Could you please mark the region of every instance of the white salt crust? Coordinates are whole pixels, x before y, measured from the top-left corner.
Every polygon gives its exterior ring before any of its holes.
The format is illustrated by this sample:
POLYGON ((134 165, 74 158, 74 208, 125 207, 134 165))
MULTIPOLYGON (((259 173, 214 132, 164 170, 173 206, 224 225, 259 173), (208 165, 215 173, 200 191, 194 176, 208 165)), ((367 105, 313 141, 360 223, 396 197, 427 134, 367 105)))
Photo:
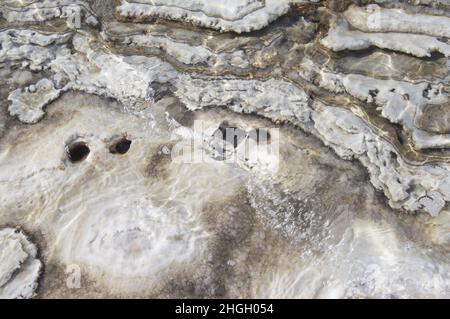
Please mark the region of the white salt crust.
POLYGON ((2 228, 0 232, 0 299, 27 298, 31 298, 35 295, 35 291, 38 285, 37 281, 41 270, 42 265, 37 256, 37 250, 34 244, 30 242, 22 232, 12 228, 2 228))
POLYGON ((166 1, 154 1, 150 0, 134 1, 128 1, 122 0, 120 4, 117 8, 117 12, 121 17, 131 19, 156 18, 164 18, 172 20, 177 20, 222 31, 233 31, 239 33, 262 29, 274 20, 287 12, 289 7, 289 0, 234 0, 225 2, 219 1, 196 0, 180 1, 176 0, 166 1))
POLYGON ((78 28, 83 21, 93 26, 97 26, 98 24, 97 18, 92 14, 87 1, 79 0, 42 0, 38 1, 30 0, 7 0, 0 2, 0 13, 9 23, 30 23, 43 22, 55 19, 62 19, 67 21, 68 25, 74 28, 78 28))
POLYGON ((440 41, 431 36, 418 34, 410 34, 394 32, 388 33, 369 33, 358 31, 350 31, 346 21, 342 20, 331 26, 327 36, 321 40, 322 44, 333 51, 354 50, 360 50, 375 46, 383 49, 387 49, 413 55, 419 57, 430 57, 433 52, 437 52, 441 53, 447 57, 450 56, 450 45, 440 41))
MULTIPOLYGON (((325 106, 315 108, 303 91, 290 83, 278 80, 263 81, 230 79, 196 79, 179 73, 168 64, 155 57, 123 56, 110 54, 83 32, 77 34, 47 35, 26 30, 11 30, 0 33, 7 45, 0 51, 4 60, 21 60, 29 55, 36 56, 29 66, 36 70, 48 70, 54 74, 51 78, 40 80, 36 84, 10 94, 11 104, 8 111, 23 121, 30 123, 38 121, 43 115, 45 106, 63 92, 77 90, 115 98, 130 108, 139 108, 142 102, 153 100, 154 94, 151 83, 169 83, 175 87, 177 95, 191 110, 207 106, 224 105, 237 112, 256 112, 274 120, 286 120, 313 132, 345 158, 358 157, 371 173, 372 184, 383 190, 393 207, 402 207, 411 211, 424 210, 435 216, 449 199, 449 188, 445 178, 436 183, 435 176, 448 176, 447 164, 417 166, 405 163, 395 149, 375 134, 353 114, 346 115, 349 125, 354 122, 360 133, 354 134, 332 124, 336 111, 324 111, 325 106), (73 38, 74 54, 65 48, 65 43, 73 38), (37 103, 28 103, 36 92, 41 92, 37 103), (378 159, 372 154, 384 154, 378 159), (327 121, 322 114, 326 114, 331 120, 327 121), (324 124, 329 130, 325 135, 324 124), (377 141, 372 145, 366 141, 377 141), (393 161, 392 166, 384 165, 393 161)), ((412 131, 417 148, 441 147, 449 144, 447 136, 442 135, 435 136, 417 129, 414 124, 414 117, 429 100, 422 98, 418 92, 427 84, 413 84, 378 80, 356 75, 343 76, 323 73, 322 86, 333 91, 345 91, 361 100, 378 104, 383 115, 391 121, 402 125, 412 131), (371 91, 375 87, 378 91, 377 97, 372 97, 371 91), (406 93, 410 100, 402 100, 406 93), (391 92, 394 85, 398 92, 391 92)), ((200 47, 195 48, 161 40, 136 38, 137 43, 148 41, 164 48, 183 63, 198 62, 207 59, 209 53, 200 47)), ((404 50, 419 55, 427 55, 432 47, 431 42, 419 41, 420 46, 404 50)), ((429 98, 438 102, 446 102, 446 97, 439 87, 432 86, 430 92, 438 92, 429 98)), ((238 11, 231 8, 222 17, 238 16, 238 11)), ((210 13, 219 7, 205 6, 204 11, 210 13)), ((439 48, 447 54, 447 45, 439 48)), ((257 6, 251 2, 244 2, 249 6, 257 6)), ((266 2, 266 10, 272 2, 266 2)), ((194 5, 205 5, 198 1, 194 5)), ((124 2, 124 6, 132 5, 124 2)), ((333 42, 338 42, 339 36, 333 42)))
MULTIPOLYGON (((60 91, 79 90, 99 95, 112 97, 133 108, 139 107, 140 101, 151 101, 153 97, 152 82, 170 83, 177 88, 176 94, 189 108, 196 109, 208 106, 225 105, 237 112, 256 112, 274 120, 286 120, 300 126, 308 131, 312 130, 327 144, 333 147, 338 154, 346 158, 357 157, 371 172, 371 180, 375 187, 382 189, 393 207, 398 208, 402 207, 409 211, 423 210, 435 215, 443 208, 450 195, 449 186, 444 177, 436 183, 436 173, 440 176, 449 176, 447 164, 415 166, 405 163, 397 151, 381 138, 372 133, 355 115, 348 114, 348 123, 359 123, 356 127, 365 132, 356 135, 361 137, 359 143, 355 142, 355 133, 347 132, 332 124, 333 113, 327 112, 331 118, 329 122, 321 123, 325 119, 317 114, 318 110, 311 109, 308 98, 303 90, 288 82, 277 80, 260 81, 252 80, 194 79, 189 76, 180 74, 168 64, 155 57, 120 56, 111 54, 96 46, 88 37, 78 34, 73 39, 75 53, 62 49, 57 52, 55 59, 46 64, 55 74, 53 78, 56 87, 60 87, 62 83, 66 83, 60 91), (329 125, 329 133, 326 135, 318 128, 329 125), (367 140, 376 142, 368 144, 367 140), (391 154, 396 154, 394 159, 391 154)), ((340 80, 346 89, 357 97, 366 98, 372 80, 354 76, 340 80)), ((386 116, 394 119, 395 111, 389 101, 382 98, 388 94, 389 82, 385 83, 381 82, 378 86, 381 92, 378 102, 382 106, 386 116)), ((411 123, 411 119, 405 111, 402 116, 395 120, 406 124, 411 123)), ((14 112, 20 117, 25 117, 29 110, 25 107, 21 110, 16 107, 14 112)), ((417 89, 408 84, 404 84, 405 90, 413 91, 417 89)), ((411 94, 411 101, 418 100, 411 94)))
POLYGON ((400 9, 385 9, 375 4, 364 7, 359 7, 355 5, 350 6, 343 14, 353 27, 366 32, 394 32, 409 33, 424 34, 437 37, 450 37, 450 17, 419 14, 409 14, 400 9))

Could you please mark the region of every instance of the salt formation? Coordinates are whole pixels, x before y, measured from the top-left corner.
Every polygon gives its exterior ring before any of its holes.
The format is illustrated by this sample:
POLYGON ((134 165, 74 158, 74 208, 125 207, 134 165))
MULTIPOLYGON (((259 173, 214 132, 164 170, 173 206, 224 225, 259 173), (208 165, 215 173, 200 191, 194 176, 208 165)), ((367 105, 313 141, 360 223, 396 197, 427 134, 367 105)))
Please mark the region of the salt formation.
POLYGON ((188 86, 176 92, 188 108, 194 109, 211 105, 226 105, 235 112, 254 113, 273 119, 288 121, 316 134, 328 145, 332 146, 341 157, 348 158, 358 158, 369 170, 371 174, 371 180, 375 187, 383 191, 389 199, 392 206, 398 208, 402 207, 412 211, 422 209, 433 215, 437 215, 449 200, 449 191, 448 177, 450 173, 448 167, 430 166, 417 167, 404 161, 398 153, 396 149, 374 134, 366 124, 349 111, 326 106, 318 103, 312 104, 313 108, 308 105, 312 103, 303 91, 284 82, 269 81, 262 83, 257 81, 227 80, 226 85, 197 79, 186 81, 188 86), (436 184, 436 176, 445 177, 436 184), (281 96, 287 96, 284 100, 277 97, 281 96))
POLYGON ((15 63, 21 62, 23 67, 29 67, 31 70, 36 71, 42 70, 43 64, 55 58, 55 54, 54 50, 55 46, 63 43, 67 43, 71 36, 71 33, 59 34, 47 34, 29 30, 21 30, 11 29, 0 33, 0 37, 2 45, 0 49, 0 60, 3 64, 9 61, 15 63))
POLYGON ((25 23, 42 22, 55 19, 64 19, 68 21, 70 26, 75 27, 77 22, 82 22, 76 20, 83 18, 88 23, 95 26, 98 22, 95 16, 93 15, 87 2, 83 0, 74 1, 70 0, 46 0, 37 2, 33 0, 17 1, 19 0, 4 0, 0 9, 1 15, 10 23, 25 23))
POLYGON ((449 41, 450 8, 442 1, 422 1, 421 7, 399 1, 362 5, 331 1, 232 0, 227 2, 194 0, 146 1, 7 1, 0 3, 0 94, 3 98, 0 116, 0 254, 0 296, 10 298, 63 297, 449 297, 448 261, 450 184, 449 41), (15 232, 9 225, 18 225, 38 235, 34 244, 21 232, 15 232), (42 264, 37 258, 38 245, 45 268, 36 287, 42 264), (265 142, 250 133, 271 132, 265 142), (84 288, 79 291, 67 282, 68 276, 84 288), (223 135, 229 129, 237 135, 229 141, 223 135), (199 152, 201 160, 192 157, 190 152, 199 152), (79 269, 74 275, 66 269, 79 269))
POLYGON ((166 1, 143 0, 145 1, 122 1, 117 10, 121 18, 133 20, 140 20, 159 17, 188 22, 199 25, 216 29, 222 31, 234 31, 238 33, 261 29, 280 16, 287 12, 289 0, 234 0, 224 3, 201 0, 177 1, 178 0, 166 1))
POLYGON ((403 33, 366 33, 359 31, 350 31, 346 21, 342 21, 333 26, 327 37, 322 40, 322 44, 335 51, 350 50, 360 50, 369 48, 375 46, 384 49, 388 49, 414 55, 418 57, 430 57, 433 52, 438 52, 448 56, 450 55, 450 45, 440 41, 433 37, 429 36, 416 34, 410 35, 403 33))
POLYGON ((12 102, 9 108, 10 115, 17 115, 22 122, 29 123, 34 123, 40 120, 44 114, 43 108, 47 104, 58 97, 60 92, 59 90, 55 89, 53 83, 47 79, 42 79, 34 85, 31 85, 25 89, 23 93, 20 89, 12 92, 8 98, 12 102))
POLYGON ((1 259, 0 270, 0 298, 30 298, 34 296, 37 285, 37 281, 42 265, 37 256, 37 251, 35 245, 29 241, 25 235, 21 231, 10 228, 5 228, 0 230, 0 255, 1 259))
POLYGON ((450 18, 446 16, 419 14, 413 14, 397 9, 384 9, 377 5, 369 5, 365 7, 360 7, 352 5, 348 9, 344 14, 352 26, 366 32, 397 32, 408 33, 425 34, 438 37, 450 37, 450 18))

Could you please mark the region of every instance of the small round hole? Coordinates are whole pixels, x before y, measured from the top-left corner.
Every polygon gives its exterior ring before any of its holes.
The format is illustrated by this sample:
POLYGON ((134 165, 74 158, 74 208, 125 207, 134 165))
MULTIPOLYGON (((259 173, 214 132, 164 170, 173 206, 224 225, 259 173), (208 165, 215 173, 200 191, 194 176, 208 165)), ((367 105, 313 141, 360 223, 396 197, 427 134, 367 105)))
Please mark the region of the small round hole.
POLYGON ((73 163, 79 162, 83 160, 87 157, 90 152, 90 150, 88 146, 85 142, 77 142, 70 145, 69 146, 67 151, 69 160, 73 163))
POLYGON ((113 144, 110 148, 110 152, 113 154, 123 154, 127 153, 130 148, 132 142, 129 140, 125 138, 123 138, 113 144))

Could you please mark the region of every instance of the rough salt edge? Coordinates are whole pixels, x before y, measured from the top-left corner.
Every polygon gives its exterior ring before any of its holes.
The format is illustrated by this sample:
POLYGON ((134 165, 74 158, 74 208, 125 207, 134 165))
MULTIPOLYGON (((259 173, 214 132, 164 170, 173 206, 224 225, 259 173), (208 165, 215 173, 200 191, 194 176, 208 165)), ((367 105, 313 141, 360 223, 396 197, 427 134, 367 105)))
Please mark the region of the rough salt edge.
POLYGON ((35 291, 38 285, 37 281, 43 264, 36 258, 37 254, 36 246, 28 240, 26 236, 21 232, 17 233, 15 229, 11 228, 5 228, 0 231, 0 240, 9 238, 10 239, 18 240, 21 245, 21 252, 26 253, 26 259, 21 263, 19 268, 15 270, 15 272, 8 282, 1 287, 0 288, 0 299, 27 298, 31 298, 35 296, 35 291))
MULTIPOLYGON (((76 35, 73 39, 74 48, 77 52, 73 55, 69 49, 62 48, 56 49, 49 47, 28 47, 29 40, 25 41, 24 45, 18 46, 19 52, 23 47, 29 54, 39 50, 45 58, 36 63, 35 68, 39 70, 45 68, 50 68, 54 74, 53 79, 43 79, 35 85, 37 91, 44 83, 62 88, 53 90, 44 96, 40 96, 39 103, 24 103, 23 99, 32 95, 29 88, 24 90, 19 89, 11 93, 9 97, 11 104, 8 109, 12 115, 17 115, 22 122, 29 123, 36 123, 45 115, 44 108, 47 104, 54 100, 61 94, 69 90, 78 90, 98 95, 113 97, 128 106, 133 106, 143 101, 152 101, 154 92, 151 87, 152 82, 168 83, 176 76, 176 71, 168 64, 155 57, 129 56, 112 55, 98 49, 94 50, 90 47, 92 39, 83 35, 76 35), (50 60, 46 57, 54 57, 50 60), (89 63, 85 63, 86 57, 89 63), (155 68, 161 72, 155 72, 155 68), (99 68, 103 72, 98 72, 99 68), (130 82, 135 84, 130 86, 130 82)), ((11 51, 5 58, 18 59, 23 56, 11 55, 11 51)), ((65 39, 67 35, 59 35, 65 39)))
POLYGON ((372 102, 376 103, 381 110, 381 115, 393 123, 399 123, 408 131, 412 133, 412 138, 416 149, 427 149, 448 147, 450 144, 450 134, 427 133, 416 126, 418 119, 423 113, 423 108, 430 103, 444 103, 448 102, 448 97, 442 91, 442 86, 424 82, 422 83, 412 84, 407 82, 391 80, 380 80, 360 75, 355 75, 351 74, 343 77, 343 85, 346 91, 353 96, 363 101, 372 102), (429 98, 423 97, 423 92, 429 87, 430 94, 429 98), (369 92, 378 91, 373 98, 369 92))
POLYGON ((199 11, 207 16, 220 18, 220 19, 236 21, 241 19, 245 16, 257 10, 264 8, 264 1, 258 0, 227 0, 226 2, 203 0, 134 0, 128 1, 129 2, 139 4, 145 4, 158 7, 173 7, 191 11, 199 11))
POLYGON ((320 74, 320 86, 332 92, 341 93, 345 92, 358 99, 364 102, 378 104, 382 116, 391 122, 400 124, 408 131, 412 133, 412 139, 416 149, 428 149, 448 147, 450 144, 450 134, 428 133, 417 127, 416 124, 419 118, 423 113, 423 109, 427 104, 436 103, 445 103, 449 101, 448 96, 442 92, 442 85, 438 84, 432 84, 427 82, 415 83, 393 80, 383 80, 355 74, 341 75, 321 70, 309 60, 305 59, 302 63, 302 69, 305 71, 303 77, 308 78, 312 72, 320 74), (429 97, 424 97, 422 94, 426 88, 429 88, 429 97), (376 92, 375 96, 372 96, 371 92, 376 92))
POLYGON ((78 21, 76 21, 77 17, 85 17, 85 22, 93 26, 98 26, 98 21, 86 1, 79 0, 75 1, 69 0, 51 0, 53 1, 43 0, 45 1, 35 2, 28 6, 25 6, 18 10, 7 5, 0 5, 0 14, 10 23, 14 23, 18 21, 25 23, 30 23, 43 22, 55 19, 67 19, 68 23, 73 27, 77 27, 76 25, 72 25, 78 21))
POLYGON ((0 51, 0 62, 11 61, 26 63, 32 71, 39 71, 46 68, 47 63, 55 58, 55 50, 51 50, 53 46, 58 46, 66 43, 73 37, 71 32, 60 34, 47 34, 29 30, 9 29, 11 30, 0 31, 0 41, 2 45, 0 51))
MULTIPOLYGON (((148 34, 139 34, 137 35, 133 35, 125 36, 120 42, 129 46, 133 46, 160 49, 184 64, 193 64, 204 63, 213 58, 218 56, 203 46, 194 46, 184 43, 176 42, 162 36, 155 36, 148 34)), ((104 34, 102 34, 105 39, 116 41, 115 39, 104 34)))
POLYGON ((439 52, 448 57, 450 56, 450 45, 440 41, 433 37, 424 35, 397 33, 366 33, 359 31, 350 31, 346 22, 342 20, 331 26, 327 36, 320 41, 324 46, 334 51, 353 50, 360 50, 375 46, 381 48, 405 53, 419 57, 430 57, 433 52, 439 52))
POLYGON ((325 143, 333 148, 338 155, 346 159, 355 158, 359 159, 371 174, 371 182, 378 189, 383 190, 388 199, 391 206, 395 208, 403 208, 410 211, 424 210, 432 215, 436 215, 443 209, 445 202, 450 200, 450 185, 445 181, 450 179, 450 172, 445 165, 431 167, 426 164, 420 167, 411 166, 403 161, 396 150, 386 141, 372 132, 363 121, 349 111, 336 107, 322 105, 315 110, 308 106, 308 100, 304 92, 290 83, 277 80, 268 80, 264 82, 251 80, 245 80, 193 79, 188 76, 182 76, 177 86, 178 90, 176 94, 189 109, 194 110, 216 105, 224 105, 236 112, 243 113, 255 113, 274 120, 285 120, 297 125, 305 130, 313 133, 325 143), (335 109, 346 114, 347 121, 340 120, 335 118, 326 123, 316 121, 330 109, 335 109), (440 176, 440 183, 436 186, 436 176, 440 176), (382 163, 392 163, 389 167, 382 163), (226 94, 222 94, 221 90, 226 90, 226 94), (449 176, 444 180, 441 176, 449 176), (390 153, 395 154, 395 159, 390 153), (340 124, 336 127, 335 122, 340 124))
POLYGON ((11 103, 8 108, 8 110, 11 116, 17 116, 19 120, 25 123, 30 124, 36 123, 45 115, 44 108, 47 104, 53 101, 59 97, 61 93, 61 90, 55 89, 52 81, 44 78, 39 81, 34 85, 32 85, 24 89, 18 89, 10 93, 8 99, 11 103))
POLYGON ((334 149, 339 156, 346 158, 356 158, 369 170, 371 183, 378 189, 383 191, 389 200, 389 204, 395 208, 404 208, 411 211, 423 210, 433 216, 437 216, 449 200, 450 184, 444 180, 435 186, 436 177, 450 175, 449 169, 424 165, 417 168, 412 168, 401 159, 399 159, 398 153, 393 146, 369 130, 364 122, 349 111, 338 107, 327 107, 314 119, 319 123, 315 127, 316 133, 326 144, 334 149), (353 137, 348 139, 347 134, 353 137))
POLYGON ((107 35, 104 31, 101 36, 108 41, 118 42, 131 47, 140 47, 160 49, 168 55, 180 62, 187 65, 204 63, 212 67, 220 65, 232 64, 234 67, 243 68, 248 67, 250 63, 246 58, 242 50, 238 50, 230 53, 221 53, 219 54, 212 51, 204 46, 193 46, 186 43, 178 42, 164 36, 145 34, 129 35, 122 38, 107 35))
POLYGON ((0 264, 0 287, 6 284, 11 278, 14 272, 19 269, 28 256, 28 254, 22 249, 22 245, 18 239, 4 238, 0 241, 0 260, 2 261, 0 264))
POLYGON ((76 35, 73 40, 74 49, 79 53, 73 54, 67 50, 58 55, 51 65, 52 71, 68 79, 69 83, 65 86, 63 90, 80 90, 89 93, 115 98, 127 106, 134 106, 141 101, 153 101, 154 94, 151 84, 155 82, 160 83, 170 83, 175 77, 177 73, 170 64, 165 63, 156 57, 128 56, 112 55, 102 50, 90 48, 90 40, 84 36, 80 35, 76 35), (86 57, 89 63, 82 62, 86 57), (97 72, 100 68, 101 72, 97 72))
POLYGON ((425 34, 438 37, 450 37, 450 18, 446 17, 418 14, 409 14, 400 9, 385 9, 375 4, 364 7, 359 7, 355 5, 351 6, 343 13, 352 26, 363 31, 370 32, 391 32, 416 33, 425 34))
POLYGON ((266 0, 266 5, 262 8, 249 13, 242 18, 237 20, 227 20, 216 17, 209 16, 202 12, 196 11, 191 11, 186 8, 175 7, 153 6, 149 4, 144 4, 130 3, 124 0, 117 8, 118 14, 123 18, 138 19, 158 17, 173 20, 178 20, 191 23, 197 25, 214 29, 224 32, 231 31, 239 33, 252 31, 261 29, 266 26, 279 17, 287 12, 289 8, 289 0, 266 0))
MULTIPOLYGON (((192 109, 216 105, 226 105, 235 112, 256 112, 271 119, 290 121, 308 131, 314 131, 312 127, 313 123, 309 119, 311 115, 311 108, 303 106, 305 93, 293 85, 287 82, 283 84, 266 86, 265 82, 275 84, 280 82, 275 81, 215 80, 210 79, 211 83, 224 82, 202 91, 199 87, 188 87, 186 83, 197 83, 203 80, 196 80, 184 75, 180 75, 169 65, 162 62, 157 58, 113 56, 98 49, 91 48, 91 44, 85 36, 77 35, 74 41, 74 47, 78 53, 72 54, 67 50, 59 55, 52 63, 52 70, 61 77, 68 77, 70 81, 66 88, 86 91, 90 93, 113 97, 128 105, 137 99, 148 98, 149 86, 154 80, 163 83, 170 83, 178 89, 177 94, 186 105, 192 109), (229 88, 236 82, 239 89, 233 99, 229 99, 231 92, 221 97, 212 95, 217 87, 229 88), (263 86, 262 92, 272 92, 269 94, 250 97, 241 90, 252 92, 257 86, 263 86), (200 100, 189 101, 188 94, 199 94, 202 93, 200 100), (105 73, 124 80, 111 83, 111 76, 105 77, 105 73), (292 95, 300 98, 293 101, 288 100, 292 95), (87 56, 89 63, 82 62, 87 56), (182 95, 183 87, 188 89, 182 95), (254 109, 254 105, 259 105, 259 109, 254 109), (160 72, 166 68, 168 72, 160 72), (151 60, 155 65, 148 64, 151 60), (134 88, 130 93, 129 87, 134 88), (287 97, 280 100, 280 96, 287 97)), ((439 203, 449 200, 450 187, 445 184, 445 180, 436 186, 434 174, 428 171, 433 169, 426 165, 422 167, 410 166, 399 159, 395 168, 401 167, 402 171, 394 171, 386 175, 386 168, 381 166, 379 162, 371 166, 366 164, 373 177, 372 182, 377 188, 382 189, 390 200, 391 206, 395 208, 403 207, 411 211, 422 209, 435 215, 442 207, 439 203), (400 196, 411 183, 417 186, 414 192, 408 194, 409 198, 399 200, 400 196), (436 200, 430 200, 421 208, 421 203, 431 192, 436 200), (401 180, 400 185, 385 177, 393 174, 401 180)), ((440 177, 449 175, 444 163, 440 164, 435 169, 440 177)), ((364 157, 356 155, 362 162, 364 157)), ((342 157, 347 156, 337 151, 342 157)), ((381 139, 378 144, 383 145, 381 139)), ((347 150, 352 157, 351 150, 347 150)), ((376 151, 382 153, 382 149, 376 151)))

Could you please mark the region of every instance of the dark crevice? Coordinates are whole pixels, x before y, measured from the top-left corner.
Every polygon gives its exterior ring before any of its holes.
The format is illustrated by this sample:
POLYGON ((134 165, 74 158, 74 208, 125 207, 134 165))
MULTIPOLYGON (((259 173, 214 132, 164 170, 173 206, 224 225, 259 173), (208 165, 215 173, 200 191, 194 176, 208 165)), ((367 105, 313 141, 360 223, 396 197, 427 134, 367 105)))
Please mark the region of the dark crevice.
POLYGON ((115 144, 111 145, 109 149, 112 154, 124 154, 128 152, 130 148, 132 141, 126 138, 122 138, 114 143, 115 144))

